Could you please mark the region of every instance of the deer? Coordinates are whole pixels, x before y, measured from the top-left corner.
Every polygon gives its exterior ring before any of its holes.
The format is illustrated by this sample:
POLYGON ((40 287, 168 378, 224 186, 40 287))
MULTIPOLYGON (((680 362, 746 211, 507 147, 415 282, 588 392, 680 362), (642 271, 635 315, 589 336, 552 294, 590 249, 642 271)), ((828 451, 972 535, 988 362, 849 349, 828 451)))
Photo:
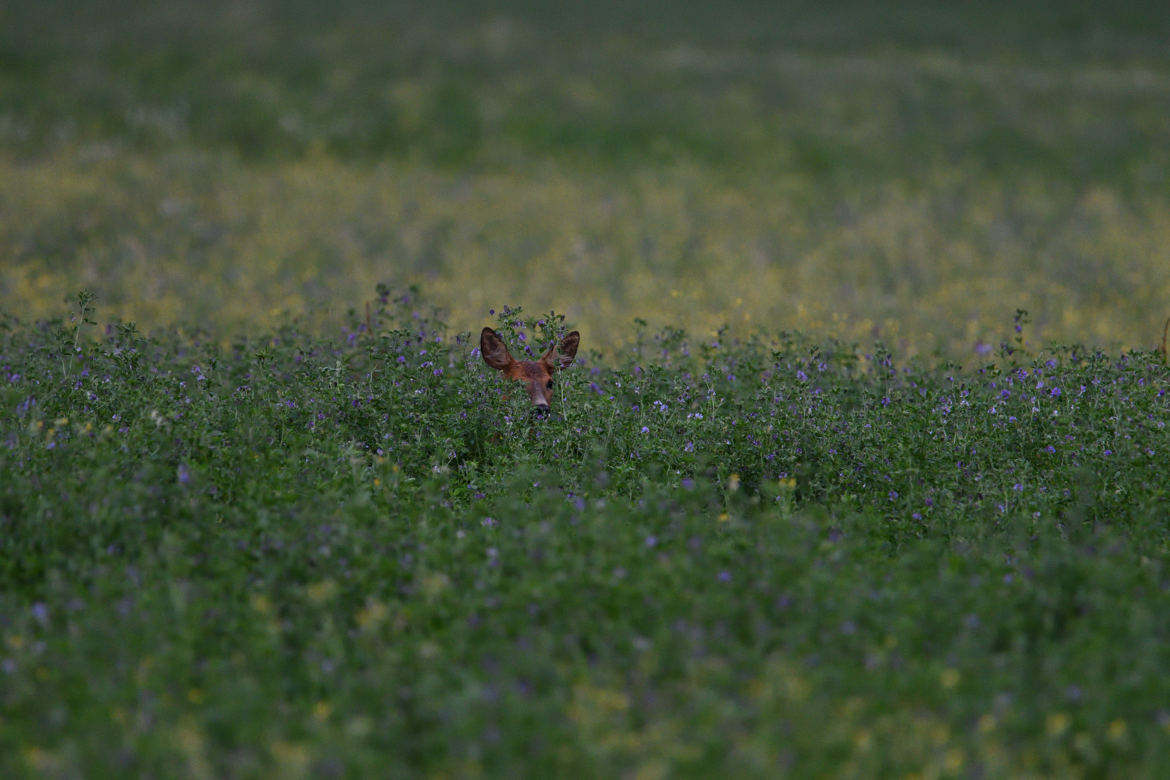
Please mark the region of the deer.
POLYGON ((554 384, 552 376, 555 371, 567 369, 574 361, 580 339, 579 332, 573 331, 564 336, 559 345, 555 343, 536 361, 518 361, 512 357, 504 341, 493 329, 484 326, 480 339, 480 351, 484 361, 489 367, 501 371, 504 378, 524 382, 536 416, 540 418, 548 417, 554 384))

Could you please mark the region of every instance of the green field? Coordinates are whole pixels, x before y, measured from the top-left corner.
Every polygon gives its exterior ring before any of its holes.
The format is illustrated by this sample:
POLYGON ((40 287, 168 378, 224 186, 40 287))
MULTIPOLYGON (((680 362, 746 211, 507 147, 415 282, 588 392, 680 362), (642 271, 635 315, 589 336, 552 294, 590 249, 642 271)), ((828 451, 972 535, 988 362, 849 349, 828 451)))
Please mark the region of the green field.
POLYGON ((374 3, 369 1, 208 3, 50 0, 0 7, 0 288, 7 310, 29 317, 53 315, 65 294, 83 285, 95 290, 110 312, 145 327, 194 321, 229 335, 287 310, 332 328, 379 283, 424 285, 430 297, 470 330, 504 301, 563 311, 600 345, 622 345, 634 317, 709 333, 726 324, 749 331, 801 330, 867 342, 879 337, 903 354, 944 352, 964 360, 1020 307, 1032 312, 1038 338, 1130 349, 1155 345, 1170 306, 1170 11, 1150 3, 993 2, 949 9, 932 2, 862 3, 619 4, 374 3))
POLYGON ((1170 11, 1147 3, 585 3, 15 1, 0 6, 0 777, 1158 777, 1170 760, 1170 489, 1166 449, 1170 383, 1164 332, 1170 303, 1170 11), (517 354, 538 352, 571 328, 583 334, 576 364, 556 378, 552 416, 540 421, 478 356, 478 331, 493 325, 517 354))
MULTIPOLYGON (((375 311, 337 338, 311 337, 292 322, 223 347, 204 335, 168 331, 146 339, 127 326, 95 326, 84 295, 67 318, 3 328, 0 526, 0 769, 5 776, 415 776, 825 776, 1155 776, 1170 758, 1169 504, 1166 479, 1167 366, 1159 354, 1108 355, 1079 347, 1026 352, 1026 315, 978 370, 916 363, 789 335, 775 344, 720 342, 640 329, 630 351, 606 361, 586 347, 559 381, 552 419, 534 421, 522 392, 501 397, 501 379, 422 301, 385 290, 375 311)), ((499 313, 507 343, 547 345, 564 322, 499 313)))

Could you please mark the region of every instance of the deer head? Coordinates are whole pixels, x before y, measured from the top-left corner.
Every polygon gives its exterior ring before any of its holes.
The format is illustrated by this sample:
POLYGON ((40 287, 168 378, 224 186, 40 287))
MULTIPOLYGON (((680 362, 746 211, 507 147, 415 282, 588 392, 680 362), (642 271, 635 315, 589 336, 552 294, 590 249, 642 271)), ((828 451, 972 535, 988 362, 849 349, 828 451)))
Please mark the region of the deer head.
POLYGON ((568 368, 574 361, 580 338, 579 333, 574 331, 566 335, 559 344, 555 344, 536 361, 517 361, 511 355, 505 343, 493 329, 485 327, 481 332, 480 349, 483 359, 489 367, 501 371, 506 378, 524 383, 538 418, 548 415, 552 393, 554 372, 568 368))

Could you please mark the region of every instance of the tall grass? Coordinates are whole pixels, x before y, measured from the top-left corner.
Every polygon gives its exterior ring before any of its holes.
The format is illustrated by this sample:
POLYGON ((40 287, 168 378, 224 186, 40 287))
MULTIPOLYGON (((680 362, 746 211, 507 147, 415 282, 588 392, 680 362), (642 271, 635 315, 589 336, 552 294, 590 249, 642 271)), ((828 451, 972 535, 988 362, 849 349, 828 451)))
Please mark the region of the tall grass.
MULTIPOLYGON (((4 775, 70 775, 82 772, 224 776, 379 774, 879 774, 1151 774, 1165 763, 1167 503, 1164 442, 1169 413, 1167 366, 1155 352, 1113 355, 1079 347, 1028 348, 1024 313, 993 353, 974 365, 896 360, 886 351, 786 334, 744 341, 638 328, 629 348, 604 360, 584 349, 561 380, 551 419, 534 421, 523 393, 508 393, 468 340, 414 295, 381 290, 369 318, 356 312, 346 333, 321 339, 287 319, 275 331, 222 344, 198 332, 140 333, 129 324, 104 324, 85 295, 69 316, 34 324, 7 319, 3 328, 0 447, 0 660, 4 775)), ((510 343, 541 347, 566 329, 562 317, 501 308, 497 325, 510 343)))

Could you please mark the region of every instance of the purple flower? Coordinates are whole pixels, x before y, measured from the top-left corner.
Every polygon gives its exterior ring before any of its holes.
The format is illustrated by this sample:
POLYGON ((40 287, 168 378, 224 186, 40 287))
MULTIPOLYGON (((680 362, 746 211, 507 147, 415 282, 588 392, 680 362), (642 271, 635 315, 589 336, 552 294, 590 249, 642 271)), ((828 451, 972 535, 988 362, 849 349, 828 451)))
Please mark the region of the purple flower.
POLYGON ((730 572, 726 570, 722 570, 718 576, 719 581, 724 582, 731 582, 732 576, 730 572))

